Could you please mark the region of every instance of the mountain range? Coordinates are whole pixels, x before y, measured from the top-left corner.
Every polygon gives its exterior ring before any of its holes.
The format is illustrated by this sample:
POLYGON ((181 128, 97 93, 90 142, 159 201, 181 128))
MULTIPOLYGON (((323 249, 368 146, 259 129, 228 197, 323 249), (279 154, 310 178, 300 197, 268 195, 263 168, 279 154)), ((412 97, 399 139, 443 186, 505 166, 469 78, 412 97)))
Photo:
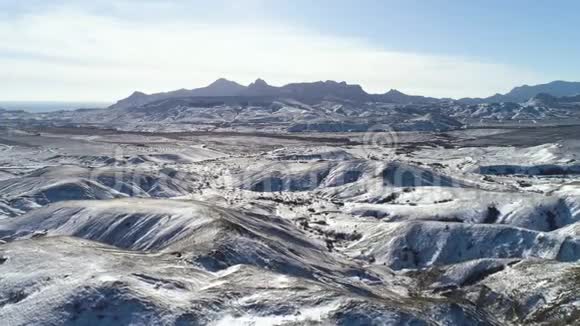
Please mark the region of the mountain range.
POLYGON ((22 111, 0 111, 0 120, 15 125, 24 123, 70 125, 86 125, 123 130, 144 131, 254 131, 277 132, 361 132, 377 128, 399 131, 447 131, 472 126, 487 126, 508 125, 523 126, 580 124, 580 83, 558 81, 542 85, 517 87, 508 93, 483 99, 442 99, 408 95, 396 90, 391 90, 381 94, 370 94, 364 91, 361 86, 344 82, 324 81, 305 83, 293 83, 278 87, 259 79, 247 86, 222 78, 205 87, 193 89, 182 89, 170 92, 150 94, 136 92, 106 109, 88 109, 34 114, 22 111))
POLYGON ((346 82, 324 81, 305 83, 292 83, 279 87, 270 85, 263 80, 259 79, 247 86, 222 78, 221 78, 207 86, 190 90, 184 89, 161 93, 147 94, 140 92, 135 92, 128 97, 117 102, 111 108, 124 108, 135 107, 166 99, 192 97, 271 97, 296 99, 306 103, 323 99, 344 99, 359 102, 375 101, 379 102, 403 104, 412 103, 426 103, 439 101, 439 99, 421 96, 414 96, 405 94, 396 90, 391 90, 383 94, 370 94, 364 91, 360 85, 347 84, 346 82))
MULTIPOLYGON (((137 107, 161 100, 192 97, 267 97, 295 99, 305 103, 316 102, 325 99, 333 100, 338 99, 359 102, 375 102, 401 104, 424 104, 441 102, 450 100, 422 96, 408 95, 397 90, 393 89, 382 94, 372 94, 365 92, 361 86, 344 82, 327 81, 292 83, 280 87, 270 85, 262 79, 258 79, 247 86, 225 79, 221 78, 207 86, 193 89, 182 89, 174 91, 150 94, 136 91, 128 97, 119 101, 110 107, 118 109, 137 107)), ((527 101, 539 94, 545 94, 557 97, 572 97, 580 95, 580 82, 555 81, 550 83, 531 86, 527 85, 517 87, 505 94, 498 94, 485 98, 463 98, 455 101, 462 104, 476 104, 509 102, 522 103, 527 101)))
POLYGON ((468 104, 494 103, 507 102, 521 103, 539 94, 547 94, 556 97, 571 97, 580 95, 580 82, 554 81, 549 83, 530 86, 526 85, 516 87, 506 94, 498 94, 485 98, 464 98, 459 100, 460 102, 468 104))

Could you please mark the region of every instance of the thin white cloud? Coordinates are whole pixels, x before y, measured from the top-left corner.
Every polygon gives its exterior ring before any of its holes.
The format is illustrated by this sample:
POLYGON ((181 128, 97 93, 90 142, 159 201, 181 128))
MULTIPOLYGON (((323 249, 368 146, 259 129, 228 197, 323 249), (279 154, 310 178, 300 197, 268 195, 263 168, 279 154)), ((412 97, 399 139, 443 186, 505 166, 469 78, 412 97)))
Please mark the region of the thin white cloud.
POLYGON ((276 85, 296 81, 311 81, 328 79, 360 83, 369 92, 383 92, 393 87, 409 93, 443 97, 483 96, 505 91, 518 84, 544 81, 541 76, 511 66, 482 62, 473 59, 387 51, 357 40, 321 35, 292 27, 254 24, 201 24, 183 21, 124 21, 117 18, 89 14, 76 11, 63 11, 21 16, 14 20, 0 22, 0 69, 4 83, 0 90, 0 100, 115 100, 135 90, 150 92, 202 86, 221 76, 247 84, 259 76, 276 85))

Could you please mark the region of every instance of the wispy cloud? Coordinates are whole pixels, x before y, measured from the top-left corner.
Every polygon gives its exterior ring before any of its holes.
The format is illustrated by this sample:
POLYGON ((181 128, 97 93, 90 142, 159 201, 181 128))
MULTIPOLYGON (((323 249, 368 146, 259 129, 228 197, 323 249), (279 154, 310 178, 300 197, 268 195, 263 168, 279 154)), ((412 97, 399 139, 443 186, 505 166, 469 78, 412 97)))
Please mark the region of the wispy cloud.
POLYGON ((394 87, 410 93, 447 97, 480 96, 507 90, 512 86, 526 82, 542 81, 542 76, 511 66, 480 61, 468 58, 388 51, 356 39, 325 35, 283 24, 238 22, 226 24, 222 22, 175 20, 125 20, 118 17, 68 8, 35 13, 28 13, 0 22, 0 69, 3 73, 3 86, 0 90, 0 98, 7 100, 37 99, 68 100, 113 100, 126 95, 136 89, 149 92, 202 86, 221 76, 246 83, 260 76, 275 85, 295 81, 311 81, 324 79, 343 80, 361 85, 370 92, 382 92, 394 87))

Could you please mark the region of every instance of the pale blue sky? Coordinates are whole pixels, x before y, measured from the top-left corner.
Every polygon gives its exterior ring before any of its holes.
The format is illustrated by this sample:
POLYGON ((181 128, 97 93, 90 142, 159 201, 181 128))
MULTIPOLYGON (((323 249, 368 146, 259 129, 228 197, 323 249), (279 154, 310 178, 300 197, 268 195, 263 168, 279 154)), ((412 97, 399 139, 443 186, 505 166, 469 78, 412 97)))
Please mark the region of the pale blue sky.
POLYGON ((580 80, 580 31, 577 20, 580 2, 571 0, 551 1, 466 1, 454 0, 394 1, 382 0, 351 1, 329 0, 309 1, 223 0, 211 1, 103 0, 83 1, 61 0, 34 0, 22 1, 0 0, 0 68, 4 80, 0 92, 0 100, 69 100, 112 101, 136 89, 148 92, 201 86, 221 76, 247 83, 259 76, 274 84, 305 80, 338 79, 360 84, 370 92, 382 92, 394 87, 406 92, 437 96, 487 96, 524 83, 548 82, 555 79, 580 80))

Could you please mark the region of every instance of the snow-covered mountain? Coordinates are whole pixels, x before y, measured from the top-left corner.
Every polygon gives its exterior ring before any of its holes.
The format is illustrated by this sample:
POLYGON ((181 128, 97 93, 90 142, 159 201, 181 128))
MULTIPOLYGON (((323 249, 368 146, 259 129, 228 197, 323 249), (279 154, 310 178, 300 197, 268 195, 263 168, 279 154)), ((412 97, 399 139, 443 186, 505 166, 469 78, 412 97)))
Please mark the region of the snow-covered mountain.
POLYGON ((97 110, 61 115, 62 121, 77 124, 92 124, 124 129, 153 130, 160 127, 181 130, 257 130, 292 132, 346 132, 350 131, 363 132, 381 126, 400 131, 440 131, 457 129, 475 122, 480 124, 508 122, 526 124, 549 123, 561 123, 568 124, 580 120, 580 104, 574 97, 556 98, 541 94, 524 103, 514 103, 510 102, 470 105, 444 101, 428 104, 405 104, 370 101, 363 102, 331 96, 317 99, 302 92, 299 97, 302 101, 289 97, 256 97, 240 96, 218 97, 185 97, 160 100, 139 106, 126 108, 115 107, 105 110, 97 110))
POLYGON ((288 97, 256 96, 190 97, 171 98, 159 100, 139 106, 125 108, 116 106, 105 110, 95 110, 60 116, 62 122, 80 124, 92 124, 124 129, 172 128, 184 128, 198 130, 242 130, 247 129, 291 132, 312 131, 365 131, 377 125, 383 125, 395 130, 450 130, 463 126, 457 119, 439 114, 439 107, 428 104, 405 105, 370 101, 366 102, 352 99, 357 97, 358 88, 344 84, 337 89, 335 84, 319 83, 314 89, 298 84, 288 85, 288 97), (339 98, 345 90, 351 99, 339 98), (317 98, 315 94, 327 94, 322 98, 317 98))

